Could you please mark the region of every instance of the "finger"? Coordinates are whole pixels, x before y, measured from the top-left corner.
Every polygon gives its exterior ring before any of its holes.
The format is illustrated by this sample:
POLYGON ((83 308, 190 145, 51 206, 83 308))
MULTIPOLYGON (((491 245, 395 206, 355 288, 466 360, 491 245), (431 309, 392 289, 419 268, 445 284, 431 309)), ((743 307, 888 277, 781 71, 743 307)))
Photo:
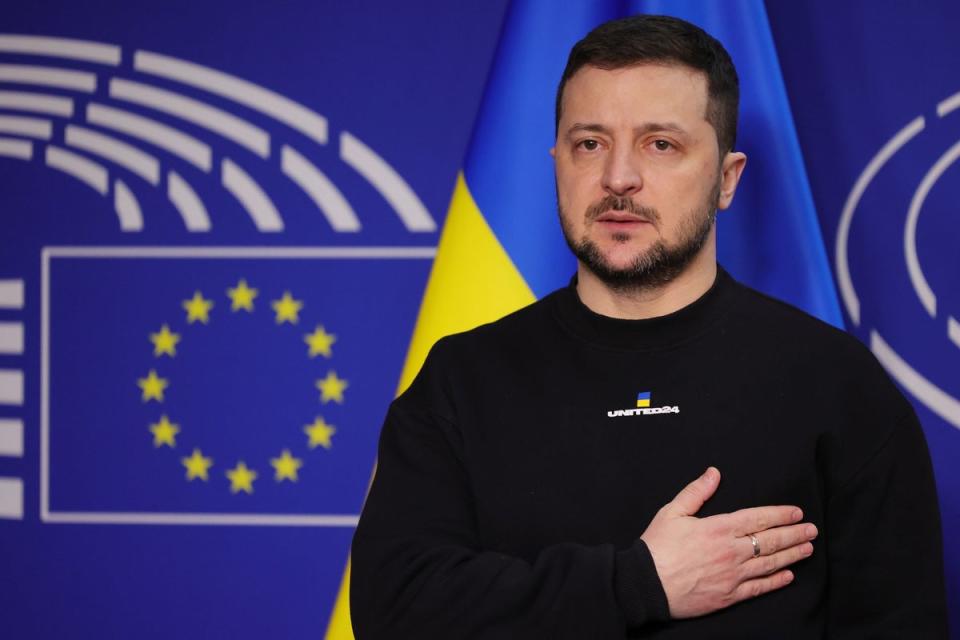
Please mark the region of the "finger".
POLYGON ((749 560, 742 565, 741 575, 743 579, 747 580, 760 577, 769 576, 784 568, 808 557, 813 553, 813 546, 809 541, 800 544, 767 556, 762 556, 749 560))
MULTIPOLYGON (((775 553, 815 539, 818 535, 818 531, 815 525, 808 523, 778 527, 753 534, 757 538, 760 551, 760 555, 767 556, 775 553)), ((750 535, 743 537, 743 545, 745 557, 749 559, 754 556, 754 550, 750 535)))
POLYGON ((718 486, 720 478, 720 472, 714 467, 709 467, 701 476, 686 486, 671 502, 668 506, 673 508, 673 511, 679 515, 686 516, 694 515, 715 492, 718 486))
POLYGON ((796 506, 765 506, 745 509, 728 514, 729 522, 734 536, 745 536, 776 527, 798 523, 803 517, 802 511, 796 506))
POLYGON ((734 592, 732 601, 737 602, 759 596, 784 587, 791 583, 795 577, 790 570, 784 570, 773 575, 750 580, 740 584, 734 592))

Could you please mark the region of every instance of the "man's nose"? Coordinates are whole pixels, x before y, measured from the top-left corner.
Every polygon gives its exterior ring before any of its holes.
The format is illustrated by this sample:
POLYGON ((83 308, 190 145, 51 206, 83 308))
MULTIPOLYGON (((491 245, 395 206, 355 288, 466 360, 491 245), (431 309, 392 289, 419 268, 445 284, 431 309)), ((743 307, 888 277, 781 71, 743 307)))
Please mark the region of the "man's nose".
POLYGON ((643 185, 639 161, 632 149, 615 149, 608 154, 603 176, 603 188, 609 193, 619 196, 630 195, 641 189, 643 185))

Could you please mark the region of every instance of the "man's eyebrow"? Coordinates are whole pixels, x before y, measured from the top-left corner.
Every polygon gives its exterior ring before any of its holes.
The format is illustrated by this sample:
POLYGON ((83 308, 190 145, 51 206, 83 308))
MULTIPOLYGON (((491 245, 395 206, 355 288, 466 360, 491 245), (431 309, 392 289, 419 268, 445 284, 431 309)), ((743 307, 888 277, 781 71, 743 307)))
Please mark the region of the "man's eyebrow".
MULTIPOLYGON (((634 133, 638 135, 642 135, 655 132, 666 131, 677 133, 683 135, 689 135, 686 129, 676 123, 670 122, 648 122, 634 128, 634 133)), ((567 136, 580 132, 588 132, 606 134, 610 134, 610 129, 602 124, 590 123, 574 123, 567 131, 567 136)))

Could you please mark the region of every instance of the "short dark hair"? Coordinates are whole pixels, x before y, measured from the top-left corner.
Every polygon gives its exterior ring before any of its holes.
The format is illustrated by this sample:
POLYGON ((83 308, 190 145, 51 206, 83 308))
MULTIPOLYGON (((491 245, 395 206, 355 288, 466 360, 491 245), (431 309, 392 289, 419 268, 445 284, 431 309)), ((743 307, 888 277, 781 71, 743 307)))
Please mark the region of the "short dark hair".
POLYGON ((731 58, 720 42, 695 25, 674 17, 650 15, 639 15, 603 23, 594 29, 572 48, 557 90, 555 112, 555 134, 559 131, 563 95, 566 84, 577 71, 587 65, 607 70, 618 69, 644 63, 682 65, 702 72, 707 76, 708 93, 707 120, 715 129, 721 155, 732 150, 735 144, 739 103, 739 80, 731 58))

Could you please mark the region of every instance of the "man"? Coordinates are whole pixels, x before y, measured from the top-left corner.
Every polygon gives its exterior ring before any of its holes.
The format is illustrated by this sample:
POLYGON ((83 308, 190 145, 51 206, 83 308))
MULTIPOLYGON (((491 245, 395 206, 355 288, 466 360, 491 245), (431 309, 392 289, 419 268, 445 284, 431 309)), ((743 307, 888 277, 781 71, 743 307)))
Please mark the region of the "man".
POLYGON ((351 608, 357 638, 946 638, 939 518, 929 456, 914 412, 866 349, 844 333, 738 284, 716 264, 715 212, 730 205, 747 158, 734 150, 739 81, 723 46, 695 26, 672 18, 641 16, 601 25, 573 48, 558 91, 555 159, 558 202, 563 231, 579 263, 571 286, 495 323, 438 341, 414 383, 390 408, 381 438, 377 473, 354 539, 351 608))

